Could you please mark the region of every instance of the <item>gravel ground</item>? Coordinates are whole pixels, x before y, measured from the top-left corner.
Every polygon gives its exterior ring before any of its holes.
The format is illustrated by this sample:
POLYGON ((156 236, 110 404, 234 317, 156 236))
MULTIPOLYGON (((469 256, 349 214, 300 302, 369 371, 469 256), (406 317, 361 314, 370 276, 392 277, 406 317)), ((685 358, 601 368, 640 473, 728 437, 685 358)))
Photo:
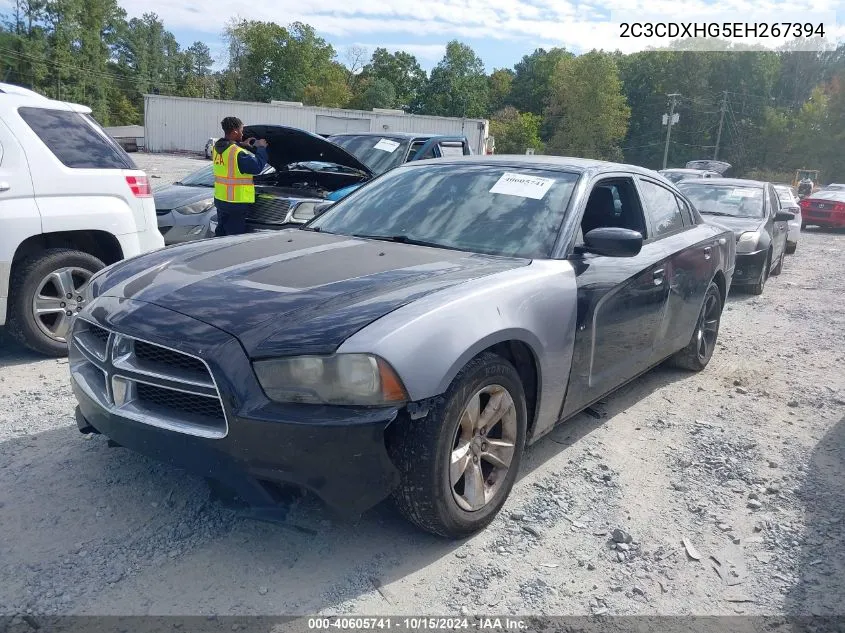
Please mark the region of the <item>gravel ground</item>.
MULTIPOLYGON (((486 531, 462 543, 445 542, 412 529, 385 503, 351 524, 337 522, 309 498, 293 503, 287 526, 250 521, 216 505, 201 481, 76 430, 66 360, 43 360, 13 345, 0 333, 0 581, 0 615, 19 614, 411 614, 640 614, 644 615, 845 614, 845 297, 845 233, 809 231, 761 298, 734 293, 724 313, 719 347, 707 370, 697 375, 659 368, 634 382, 532 446, 505 510, 486 531)), ((201 166, 204 160, 137 155, 137 163, 166 182, 201 166)))

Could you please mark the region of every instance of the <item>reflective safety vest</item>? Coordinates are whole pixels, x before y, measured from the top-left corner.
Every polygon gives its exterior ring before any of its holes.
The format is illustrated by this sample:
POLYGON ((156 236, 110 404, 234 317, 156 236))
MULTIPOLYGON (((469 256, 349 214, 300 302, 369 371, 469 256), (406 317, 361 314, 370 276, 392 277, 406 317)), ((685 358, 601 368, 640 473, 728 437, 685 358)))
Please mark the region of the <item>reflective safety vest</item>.
POLYGON ((252 175, 242 173, 238 166, 238 155, 245 150, 232 143, 220 154, 214 146, 212 153, 214 180, 214 199, 234 203, 253 203, 255 199, 255 189, 252 175))

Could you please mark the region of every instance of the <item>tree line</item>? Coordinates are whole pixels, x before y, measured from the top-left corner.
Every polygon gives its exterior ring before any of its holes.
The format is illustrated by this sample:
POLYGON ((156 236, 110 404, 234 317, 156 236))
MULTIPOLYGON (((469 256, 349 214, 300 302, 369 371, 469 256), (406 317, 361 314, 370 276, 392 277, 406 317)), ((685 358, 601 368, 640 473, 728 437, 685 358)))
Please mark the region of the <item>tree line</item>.
POLYGON ((217 70, 209 47, 201 41, 183 49, 155 13, 130 19, 115 0, 14 0, 0 27, 0 79, 29 87, 51 97, 88 104, 103 125, 141 124, 144 93, 250 101, 292 100, 311 105, 360 109, 399 108, 411 113, 490 119, 497 153, 545 153, 630 162, 653 168, 662 168, 669 94, 673 94, 679 121, 672 129, 667 165, 680 166, 692 159, 717 157, 734 165, 734 173, 784 179, 797 168, 821 169, 823 181, 845 181, 845 46, 816 53, 799 50, 702 52, 677 48, 626 54, 596 50, 577 56, 563 48, 537 49, 514 65, 487 73, 483 62, 470 46, 455 40, 447 44, 444 56, 429 74, 409 52, 352 47, 340 53, 306 23, 283 24, 233 19, 224 29, 228 62, 217 70))

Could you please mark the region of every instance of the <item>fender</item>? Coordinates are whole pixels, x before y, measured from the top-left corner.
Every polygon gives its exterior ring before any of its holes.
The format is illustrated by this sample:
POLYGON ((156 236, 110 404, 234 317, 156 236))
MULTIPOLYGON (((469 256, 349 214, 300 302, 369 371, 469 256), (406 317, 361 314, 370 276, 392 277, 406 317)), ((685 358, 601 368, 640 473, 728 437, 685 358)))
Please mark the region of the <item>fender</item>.
POLYGON ((434 293, 394 311, 375 321, 348 338, 338 349, 338 353, 372 353, 384 358, 396 371, 406 387, 411 400, 418 401, 437 396, 445 392, 463 366, 479 353, 497 343, 519 341, 531 348, 537 367, 539 395, 536 410, 535 436, 542 435, 555 424, 567 387, 574 344, 577 298, 575 274, 570 263, 562 260, 536 260, 529 265, 462 284, 434 293))

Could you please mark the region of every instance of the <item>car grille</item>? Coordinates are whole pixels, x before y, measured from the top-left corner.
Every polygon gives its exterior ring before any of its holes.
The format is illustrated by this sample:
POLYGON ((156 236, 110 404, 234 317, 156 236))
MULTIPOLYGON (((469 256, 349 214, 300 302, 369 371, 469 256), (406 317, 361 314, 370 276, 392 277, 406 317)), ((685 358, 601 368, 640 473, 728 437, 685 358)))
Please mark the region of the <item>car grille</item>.
POLYGON ((218 389, 207 364, 198 357, 110 330, 78 317, 74 325, 69 347, 69 362, 72 376, 77 386, 102 407, 114 414, 156 427, 209 438, 222 438, 228 433, 228 424, 218 389))
POLYGON ((291 204, 289 200, 276 198, 262 195, 258 195, 254 203, 250 207, 247 217, 247 221, 266 224, 282 224, 287 217, 291 204))
POLYGON ((159 387, 144 383, 137 383, 137 394, 138 400, 152 407, 160 407, 176 414, 184 413, 221 420, 225 417, 219 400, 159 387))

